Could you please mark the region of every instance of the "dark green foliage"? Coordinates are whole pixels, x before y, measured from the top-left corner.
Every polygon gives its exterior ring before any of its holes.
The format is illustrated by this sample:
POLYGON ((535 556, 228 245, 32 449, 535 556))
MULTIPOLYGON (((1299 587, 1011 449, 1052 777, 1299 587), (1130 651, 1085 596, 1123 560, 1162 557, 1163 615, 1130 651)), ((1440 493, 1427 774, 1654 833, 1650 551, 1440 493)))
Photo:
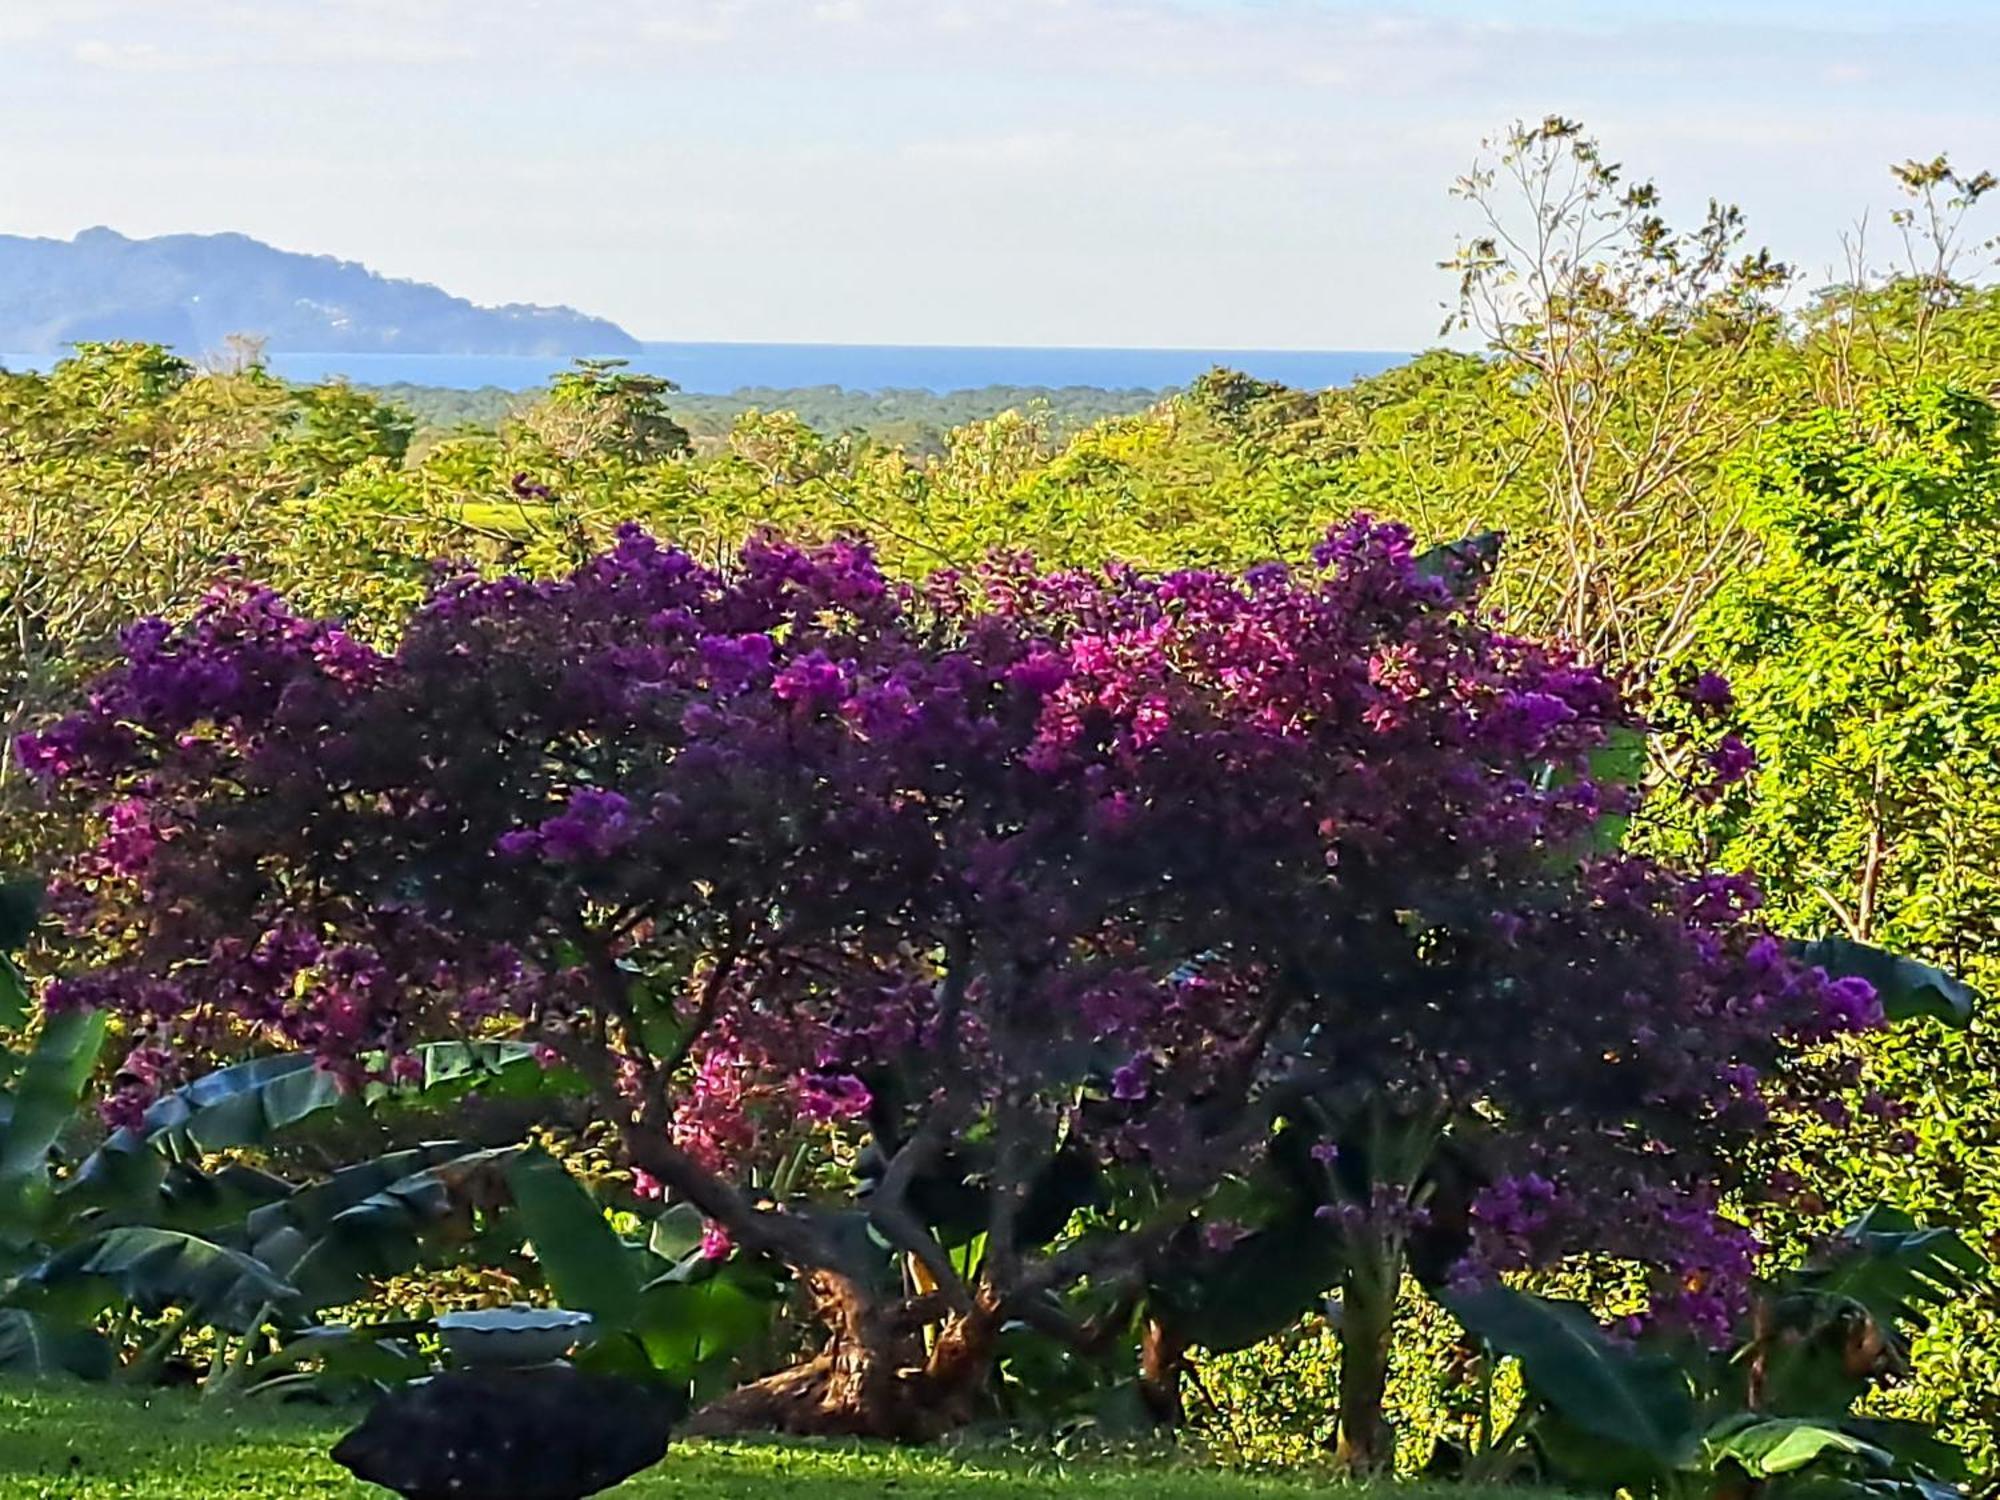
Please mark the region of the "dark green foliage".
POLYGON ((1681 1340, 1615 1336, 1582 1304, 1541 1298, 1503 1286, 1448 1293, 1443 1300, 1460 1323, 1493 1356, 1518 1360, 1526 1396, 1517 1416, 1474 1461, 1483 1473, 1504 1473, 1530 1445, 1552 1478, 1577 1486, 1672 1496, 1692 1482, 1710 1490, 1743 1479, 1772 1482, 1796 1475, 1830 1493, 1862 1494, 1864 1486, 1941 1494, 1968 1472, 1961 1453, 1926 1424, 1859 1415, 1855 1405, 1873 1388, 1904 1373, 1911 1340, 1937 1310, 1962 1300, 1989 1277, 1987 1263, 1950 1230, 1921 1230, 1902 1215, 1879 1207, 1848 1226, 1804 1265, 1776 1279, 1764 1291, 1754 1325, 1734 1348, 1711 1352, 1681 1340))
POLYGON ((1831 1237, 1798 1271, 1781 1282, 1771 1301, 1775 1329, 1764 1352, 1763 1399, 1770 1409, 1790 1413, 1842 1409, 1883 1378, 1907 1375, 1914 1339, 1930 1327, 1936 1313, 1991 1288, 1988 1263, 1953 1230, 1920 1228, 1908 1215, 1878 1205, 1831 1237))
POLYGON ((62 1321, 49 1319, 23 1308, 0 1308, 0 1374, 44 1378, 69 1374, 87 1379, 105 1379, 113 1369, 114 1353, 109 1342, 93 1330, 79 1328, 62 1321))
MULTIPOLYGON (((995 386, 941 393, 916 389, 850 390, 837 386, 793 388, 742 388, 728 395, 679 391, 671 397, 671 411, 698 445, 714 448, 724 442, 738 419, 750 412, 790 412, 812 430, 828 438, 853 435, 921 457, 942 456, 949 432, 1009 411, 1042 411, 1053 434, 1068 437, 1106 419, 1144 411, 1170 393, 1159 390, 995 386)), ((373 395, 413 414, 427 442, 466 431, 495 433, 528 410, 538 394, 490 387, 471 391, 399 384, 368 388, 373 395)))
MULTIPOLYGON (((32 879, 16 879, 0 882, 0 952, 11 954, 19 951, 28 944, 40 919, 43 899, 42 882, 32 879)), ((0 1024, 18 1024, 13 1019, 0 1016, 0 1024)))
POLYGON ((1278 1334, 1316 1307, 1339 1282, 1345 1264, 1338 1235, 1307 1213, 1252 1231, 1222 1252, 1182 1251, 1148 1286, 1151 1310, 1183 1341, 1217 1353, 1238 1350, 1278 1334))
POLYGON ((343 1168, 322 1183, 305 1186, 279 1201, 252 1211, 241 1228, 250 1253, 296 1284, 299 1311, 309 1313, 364 1296, 374 1279, 400 1274, 418 1265, 437 1236, 469 1240, 479 1211, 498 1212, 506 1202, 501 1174, 514 1152, 510 1149, 472 1150, 455 1143, 439 1143, 343 1168))
POLYGON ((1443 1301, 1465 1329, 1498 1354, 1519 1360, 1526 1385, 1580 1435, 1610 1447, 1618 1462, 1639 1471, 1663 1474, 1688 1463, 1699 1449, 1697 1410, 1687 1375, 1666 1355, 1638 1351, 1609 1339, 1587 1306, 1529 1295, 1496 1285, 1478 1290, 1450 1293, 1443 1301))
POLYGON ((297 1291, 253 1256, 185 1232, 149 1226, 131 1226, 109 1230, 60 1253, 33 1269, 23 1283, 64 1301, 71 1307, 94 1300, 98 1307, 110 1307, 117 1298, 151 1317, 170 1307, 184 1308, 192 1319, 241 1333, 254 1330, 270 1312, 288 1310, 297 1300, 297 1291))

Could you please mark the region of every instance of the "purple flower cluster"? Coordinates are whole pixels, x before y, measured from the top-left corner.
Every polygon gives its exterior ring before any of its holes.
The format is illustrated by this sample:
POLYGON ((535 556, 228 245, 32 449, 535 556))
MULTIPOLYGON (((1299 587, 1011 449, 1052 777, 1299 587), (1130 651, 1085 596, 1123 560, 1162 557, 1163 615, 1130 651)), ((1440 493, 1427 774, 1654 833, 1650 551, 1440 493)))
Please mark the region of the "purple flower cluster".
POLYGON ((592 788, 581 788, 571 793, 563 812, 530 828, 510 830, 496 841, 496 849, 507 858, 537 857, 559 865, 611 858, 633 835, 631 804, 620 793, 592 788))
MULTIPOLYGON (((1606 1242, 1615 1221, 1652 1237, 1642 1252, 1679 1276, 1678 1314, 1709 1323, 1732 1305, 1744 1258, 1712 1206, 1772 1113, 1812 1104, 1816 1045, 1880 1022, 1872 993, 1797 965, 1758 928, 1749 884, 1592 852, 1600 820, 1631 809, 1632 792, 1591 773, 1602 749, 1637 724, 1616 683, 1560 651, 1499 632, 1471 600, 1416 565, 1406 531, 1360 519, 1329 534, 1310 568, 1168 574, 1044 572, 1019 559, 905 588, 883 578, 864 546, 803 549, 765 538, 720 570, 636 531, 564 579, 447 577, 385 657, 241 584, 216 591, 184 627, 144 622, 80 711, 22 741, 23 763, 97 806, 101 837, 57 885, 59 908, 88 962, 49 993, 50 1004, 108 1006, 166 1054, 278 1044, 311 1049, 347 1077, 395 1061, 423 1038, 512 1028, 597 1066, 607 1114, 719 1175, 892 1107, 966 1131, 1000 1116, 1197 1193, 1239 1166, 1256 1137, 1216 1126, 1308 1076, 1336 1095, 1479 1121, 1494 1144, 1470 1269, 1495 1271, 1606 1242)), ((149 1086, 140 1067, 118 1110, 141 1109, 149 1086)), ((1718 747, 1718 777, 1749 769, 1718 747)))

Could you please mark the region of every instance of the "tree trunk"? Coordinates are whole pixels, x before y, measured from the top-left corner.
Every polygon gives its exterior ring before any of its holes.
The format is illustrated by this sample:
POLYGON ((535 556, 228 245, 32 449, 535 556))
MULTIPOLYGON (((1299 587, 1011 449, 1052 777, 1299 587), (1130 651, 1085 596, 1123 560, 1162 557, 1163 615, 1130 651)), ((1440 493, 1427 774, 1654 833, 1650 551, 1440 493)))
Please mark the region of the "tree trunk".
POLYGON ((901 1301, 883 1304, 847 1278, 819 1270, 805 1277, 818 1319, 828 1328, 828 1343, 814 1358, 747 1385, 701 1408, 688 1423, 689 1435, 708 1436, 771 1431, 790 1435, 861 1437, 898 1442, 928 1442, 971 1421, 989 1370, 1000 1320, 992 1300, 984 1296, 969 1313, 954 1314, 939 1329, 927 1356, 919 1328, 901 1301))
POLYGON ((922 1374, 923 1389, 918 1399, 928 1404, 941 1432, 961 1427, 973 1420, 993 1363, 996 1340, 1002 1322, 997 1298, 983 1285, 975 1293, 974 1307, 968 1312, 953 1314, 939 1330, 922 1374))
POLYGON ((1186 1364, 1186 1341, 1171 1331, 1158 1319, 1148 1318, 1144 1326, 1139 1354, 1138 1388, 1142 1401, 1153 1420, 1163 1427, 1177 1428, 1183 1425, 1182 1377, 1186 1364))
POLYGON ((1392 1332, 1401 1258, 1392 1254, 1359 1258, 1343 1279, 1337 1461, 1354 1474, 1383 1473, 1394 1467, 1394 1441, 1383 1413, 1392 1332))

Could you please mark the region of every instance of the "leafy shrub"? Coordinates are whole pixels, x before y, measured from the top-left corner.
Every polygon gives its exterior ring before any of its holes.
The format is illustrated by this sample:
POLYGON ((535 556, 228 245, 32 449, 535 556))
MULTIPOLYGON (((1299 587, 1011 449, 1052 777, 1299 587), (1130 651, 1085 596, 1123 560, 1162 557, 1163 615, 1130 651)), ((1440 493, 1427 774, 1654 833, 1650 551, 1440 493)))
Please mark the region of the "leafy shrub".
MULTIPOLYGON (((2000 568, 1991 540, 2000 522, 2000 415, 1981 397, 1937 385, 1877 391, 1854 410, 1828 410, 1774 433, 1764 454, 1737 477, 1762 543, 1763 561, 1728 584, 1702 622, 1699 659, 1729 675, 1727 696, 1710 721, 1737 734, 1755 756, 1755 774, 1722 795, 1659 799, 1651 840, 1684 856, 1761 869, 1774 924, 1801 934, 1830 928, 1947 964, 1990 993, 2000 974, 2000 720, 2000 568)), ((2000 1247, 2000 1050, 1990 1012, 1960 1033, 1925 1027, 1889 1034, 1869 1046, 1862 1092, 1885 1128, 1859 1136, 1839 1117, 1809 1133, 1803 1157, 1786 1165, 1794 1237, 1823 1212, 1852 1213, 1883 1200, 1924 1221, 1959 1225, 1989 1254, 2000 1247)), ((1945 1310, 1916 1344, 1913 1381, 1881 1398, 1884 1409, 1911 1416, 1940 1415, 1987 1467, 2000 1455, 2000 1304, 1993 1292, 1945 1310)))

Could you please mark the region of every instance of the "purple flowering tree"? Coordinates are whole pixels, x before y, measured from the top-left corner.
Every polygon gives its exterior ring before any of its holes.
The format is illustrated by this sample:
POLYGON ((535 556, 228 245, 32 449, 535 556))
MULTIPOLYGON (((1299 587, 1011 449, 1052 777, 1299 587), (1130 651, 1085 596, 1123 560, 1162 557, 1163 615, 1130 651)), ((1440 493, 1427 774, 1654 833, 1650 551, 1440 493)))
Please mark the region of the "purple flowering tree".
POLYGON ((822 1354, 725 1398, 709 1421, 919 1438, 968 1417, 1010 1319, 1086 1341, 1079 1297, 1131 1293, 1187 1238, 1222 1253, 1238 1233, 1217 1193, 1284 1138, 1312 1142, 1346 1305, 1341 1442, 1356 1466, 1385 1462, 1380 1415, 1390 1315, 1412 1243, 1446 1234, 1450 1277, 1468 1280, 1590 1249, 1658 1269, 1657 1313, 1712 1327, 1740 1313, 1753 1244, 1720 1213, 1748 1139, 1815 1091, 1808 1049, 1880 1019, 1870 990, 1797 965, 1755 925, 1748 886, 1597 850, 1631 795, 1591 771, 1635 723, 1613 682, 1559 653, 1494 631, 1461 588, 1412 557, 1406 533, 1361 520, 1330 535, 1310 568, 1226 574, 1042 574, 1023 564, 897 586, 854 544, 813 551, 760 541, 719 572, 636 531, 566 579, 445 582, 385 655, 251 587, 219 588, 184 627, 142 622, 80 712, 21 743, 23 764, 98 809, 102 839, 55 882, 53 900, 90 963, 49 989, 49 1006, 112 1009, 135 1056, 113 1108, 130 1112, 195 1059, 272 1047, 308 1049, 348 1079, 399 1071, 417 1042, 462 1034, 532 1037, 585 1076, 643 1184, 706 1214, 717 1238, 791 1266, 828 1331, 822 1354), (751 1192, 747 1169, 835 1135, 867 1148, 872 1192, 751 1192), (1440 1226, 1444 1161, 1460 1190, 1440 1226))

